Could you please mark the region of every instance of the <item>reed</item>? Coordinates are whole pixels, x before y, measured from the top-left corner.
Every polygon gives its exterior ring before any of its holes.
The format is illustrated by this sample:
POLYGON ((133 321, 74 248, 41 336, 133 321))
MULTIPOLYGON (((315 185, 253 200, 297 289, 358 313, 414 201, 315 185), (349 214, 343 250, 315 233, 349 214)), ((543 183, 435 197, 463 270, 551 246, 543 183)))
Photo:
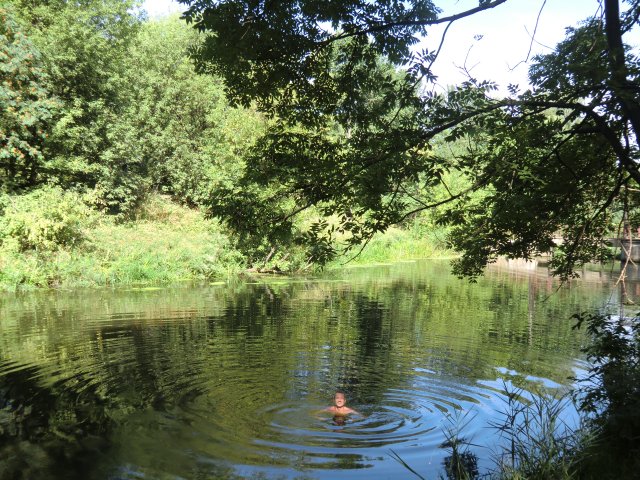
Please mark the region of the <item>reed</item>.
POLYGON ((565 420, 568 412, 577 410, 570 395, 557 396, 544 392, 531 395, 521 389, 513 388, 506 388, 505 406, 498 419, 490 425, 499 431, 505 443, 495 454, 496 468, 493 477, 502 480, 518 480, 522 479, 537 480, 560 479, 566 480, 579 478, 580 465, 584 458, 584 453, 596 438, 594 432, 585 427, 581 420, 578 426, 569 425, 565 420))
MULTIPOLYGON (((564 420, 568 411, 576 411, 570 394, 558 397, 545 392, 530 394, 522 389, 505 386, 504 408, 497 412, 497 420, 488 425, 500 433, 502 443, 493 452, 494 468, 486 472, 479 472, 477 449, 482 447, 464 436, 464 431, 475 415, 469 411, 448 417, 443 428, 445 441, 439 446, 449 452, 443 463, 443 472, 438 478, 450 480, 571 480, 584 477, 584 471, 581 467, 589 451, 597 440, 597 434, 582 422, 575 428, 564 420)), ((413 475, 421 479, 426 478, 404 461, 396 452, 392 452, 392 457, 402 464, 413 475)))

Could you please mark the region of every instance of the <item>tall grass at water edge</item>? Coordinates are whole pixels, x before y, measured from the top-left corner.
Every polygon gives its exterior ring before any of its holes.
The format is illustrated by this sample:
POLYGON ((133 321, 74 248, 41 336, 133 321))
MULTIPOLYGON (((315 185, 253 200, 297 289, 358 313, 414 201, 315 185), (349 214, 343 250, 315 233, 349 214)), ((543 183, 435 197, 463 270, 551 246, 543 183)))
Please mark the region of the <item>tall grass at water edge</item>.
POLYGON ((361 250, 355 249, 332 261, 327 267, 332 268, 339 268, 347 265, 361 265, 385 263, 422 259, 435 259, 454 258, 457 254, 446 246, 446 231, 442 228, 427 229, 415 227, 405 228, 392 227, 385 232, 375 235, 361 250))
MULTIPOLYGON (((0 247, 0 288, 6 290, 25 289, 41 287, 69 287, 169 283, 187 280, 201 280, 224 277, 241 270, 243 260, 217 222, 205 218, 201 212, 176 205, 163 197, 155 196, 139 211, 137 220, 117 223, 110 216, 95 214, 84 215, 75 225, 77 237, 82 237, 82 241, 60 242, 54 248, 41 242, 33 248, 17 248, 14 242, 4 241, 0 247)), ((19 228, 14 225, 5 226, 5 241, 8 230, 16 236, 26 229, 25 238, 50 236, 58 225, 46 222, 46 212, 40 217, 33 214, 19 223, 19 228), (29 222, 41 225, 40 230, 28 229, 24 224, 29 222)))
MULTIPOLYGON (((591 341, 582 349, 590 363, 587 374, 576 379, 575 390, 559 398, 544 392, 533 395, 505 384, 505 406, 499 419, 490 425, 499 432, 503 441, 495 453, 495 469, 480 476, 477 470, 477 457, 471 446, 478 447, 463 437, 464 425, 454 421, 454 427, 445 429, 447 441, 441 447, 449 450, 450 455, 444 465, 446 478, 461 480, 484 478, 503 480, 566 480, 570 479, 593 480, 640 479, 640 313, 634 316, 612 315, 601 311, 577 313, 575 329, 585 325, 591 341), (569 425, 565 419, 577 416, 579 425, 569 425)), ((423 478, 400 458, 396 458, 418 477, 423 478)))
MULTIPOLYGON (((478 456, 487 456, 487 446, 475 443, 475 439, 465 437, 465 429, 474 417, 473 412, 466 412, 446 418, 442 428, 446 440, 439 446, 448 452, 442 466, 442 473, 437 477, 442 480, 571 480, 585 477, 582 465, 586 452, 595 444, 596 434, 584 425, 571 425, 565 421, 566 412, 572 410, 572 398, 568 395, 558 397, 545 393, 532 395, 521 389, 509 387, 506 391, 504 408, 496 413, 496 419, 487 426, 499 432, 500 444, 491 450, 494 466, 488 471, 480 472, 478 468, 478 456)), ((417 478, 424 480, 428 478, 419 474, 419 469, 407 464, 398 454, 392 451, 392 456, 417 478)))

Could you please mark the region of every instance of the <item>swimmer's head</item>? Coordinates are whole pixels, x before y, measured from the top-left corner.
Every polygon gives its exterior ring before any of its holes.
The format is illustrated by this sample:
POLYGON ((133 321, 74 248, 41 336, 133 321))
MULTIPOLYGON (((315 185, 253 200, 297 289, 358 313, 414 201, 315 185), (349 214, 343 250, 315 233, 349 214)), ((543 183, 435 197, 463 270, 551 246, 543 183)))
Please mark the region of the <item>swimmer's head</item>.
POLYGON ((334 403, 336 407, 340 408, 346 405, 346 397, 344 392, 338 390, 338 391, 335 392, 334 397, 334 403))

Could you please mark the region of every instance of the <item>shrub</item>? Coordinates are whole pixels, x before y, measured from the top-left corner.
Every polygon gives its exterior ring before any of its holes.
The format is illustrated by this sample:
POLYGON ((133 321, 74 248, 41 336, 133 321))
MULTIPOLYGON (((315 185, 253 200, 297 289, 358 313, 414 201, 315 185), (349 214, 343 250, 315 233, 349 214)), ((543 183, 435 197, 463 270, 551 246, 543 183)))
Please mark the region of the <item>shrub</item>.
POLYGON ((581 409, 590 415, 593 428, 600 432, 601 445, 594 453, 595 464, 590 469, 603 465, 609 465, 599 478, 624 478, 637 475, 640 463, 640 317, 616 317, 599 313, 587 313, 575 315, 578 322, 575 328, 579 328, 584 322, 592 341, 584 350, 592 365, 588 376, 579 380, 581 385, 578 391, 578 397, 581 409))
POLYGON ((45 187, 28 194, 19 196, 10 196, 6 195, 0 198, 0 244, 2 248, 10 251, 21 252, 33 251, 52 252, 64 247, 78 247, 85 239, 85 230, 93 225, 97 218, 95 212, 84 204, 81 197, 77 194, 72 192, 66 192, 56 187, 45 187))

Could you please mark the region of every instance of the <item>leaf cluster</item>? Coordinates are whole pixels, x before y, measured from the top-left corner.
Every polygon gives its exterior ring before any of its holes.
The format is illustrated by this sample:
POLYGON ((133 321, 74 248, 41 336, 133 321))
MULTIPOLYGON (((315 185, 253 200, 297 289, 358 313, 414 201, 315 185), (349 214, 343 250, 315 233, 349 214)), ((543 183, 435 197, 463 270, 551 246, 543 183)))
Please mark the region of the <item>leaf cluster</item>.
POLYGON ((640 406, 640 320, 637 316, 628 318, 596 312, 577 314, 573 317, 578 321, 574 328, 581 328, 583 324, 592 341, 584 350, 591 364, 588 377, 579 380, 578 399, 581 403, 581 409, 591 414, 593 423, 601 433, 606 447, 600 454, 608 455, 607 464, 615 464, 614 472, 623 477, 637 470, 640 444, 637 433, 640 429, 638 410, 640 406))
POLYGON ((215 189, 235 183, 245 152, 265 123, 259 114, 245 109, 229 108, 221 81, 210 76, 197 74, 187 54, 189 48, 199 43, 200 36, 175 17, 157 22, 144 22, 134 0, 84 1, 76 4, 65 2, 26 2, 15 0, 10 3, 16 22, 9 19, 2 25, 16 34, 8 40, 5 55, 12 61, 2 64, 4 74, 0 100, 4 102, 2 131, 9 129, 0 154, 3 188, 13 193, 26 193, 47 183, 84 193, 93 206, 122 219, 133 218, 151 192, 167 193, 184 205, 197 206, 207 203, 215 189))
POLYGON ((302 97, 313 100, 326 107, 331 100, 330 94, 336 88, 348 85, 348 79, 344 79, 330 70, 338 50, 346 63, 356 63, 372 55, 388 57, 392 62, 401 63, 410 57, 410 47, 418 41, 413 34, 424 33, 424 27, 419 21, 425 18, 434 18, 438 10, 430 0, 403 2, 388 0, 373 3, 356 0, 346 0, 334 2, 288 0, 279 2, 269 2, 253 0, 222 0, 218 1, 182 1, 189 6, 183 16, 202 32, 207 32, 207 39, 194 53, 201 66, 223 76, 227 81, 230 100, 247 105, 256 98, 263 109, 277 108, 280 113, 286 109, 287 99, 302 97), (338 46, 344 39, 353 39, 348 50, 338 46), (379 28, 400 18, 404 20, 388 28, 379 28))
POLYGON ((79 195, 71 192, 65 192, 55 187, 45 187, 26 195, 9 197, 5 195, 0 200, 0 246, 3 250, 19 252, 33 251, 44 252, 52 252, 64 247, 78 247, 86 238, 86 230, 92 227, 97 220, 96 212, 87 207, 79 195))
POLYGON ((44 161, 43 148, 49 126, 57 114, 59 104, 51 95, 47 88, 47 78, 42 65, 42 59, 40 53, 24 32, 24 27, 19 23, 13 10, 8 6, 2 6, 0 10, 0 191, 11 192, 35 185, 39 181, 38 174, 43 167, 44 161))
POLYGON ((247 104, 252 100, 276 122, 253 149, 245 173, 235 188, 217 195, 212 208, 243 236, 306 238, 312 246, 339 236, 350 249, 419 212, 437 209, 438 223, 451 228, 450 244, 463 255, 453 266, 457 274, 474 277, 499 256, 526 258, 554 251, 554 271, 565 279, 572 277, 578 265, 605 256, 604 238, 615 235, 616 222, 635 207, 624 198, 639 182, 637 135, 640 130, 640 104, 638 97, 639 60, 622 42, 622 36, 637 25, 637 0, 620 14, 614 0, 607 0, 603 18, 591 18, 570 30, 552 53, 534 58, 530 71, 532 89, 522 92, 512 87, 510 97, 496 99, 494 83, 469 77, 467 81, 441 95, 428 87, 438 52, 411 52, 411 47, 431 24, 452 21, 504 3, 495 1, 444 19, 429 2, 365 2, 339 1, 321 5, 312 1, 260 2, 237 0, 187 1, 186 19, 207 35, 204 44, 192 52, 200 68, 223 75, 232 101, 247 104), (294 216, 313 207, 326 223, 317 222, 316 234, 298 235, 292 229, 294 216), (449 156, 433 155, 433 144, 440 140, 465 147, 449 156), (454 171, 468 186, 452 191, 443 179, 454 171))

